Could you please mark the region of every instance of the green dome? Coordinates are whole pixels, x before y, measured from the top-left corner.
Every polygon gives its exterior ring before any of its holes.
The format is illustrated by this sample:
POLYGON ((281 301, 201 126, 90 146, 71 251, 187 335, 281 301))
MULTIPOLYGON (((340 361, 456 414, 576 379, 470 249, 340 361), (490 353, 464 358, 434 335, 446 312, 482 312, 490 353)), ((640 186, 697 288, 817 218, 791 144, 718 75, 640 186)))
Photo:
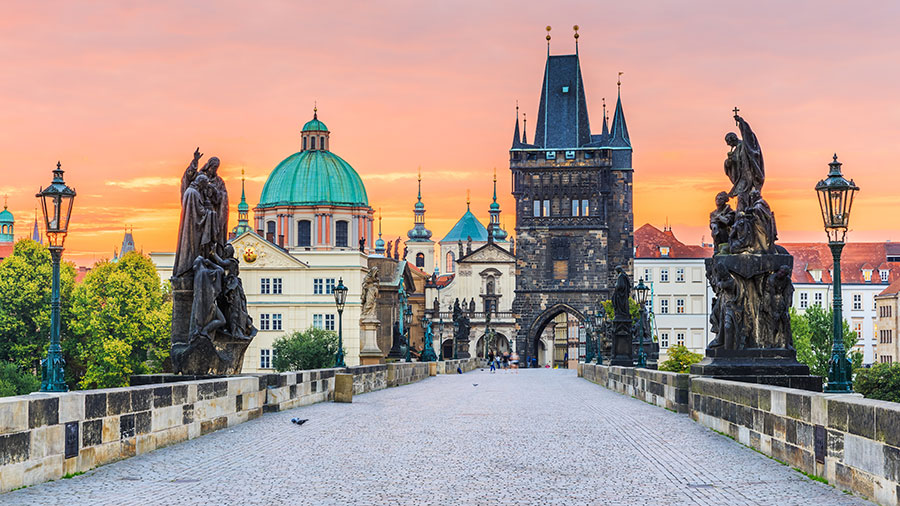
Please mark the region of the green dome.
POLYGON ((302 129, 303 132, 310 131, 329 131, 326 125, 315 117, 305 124, 302 129))
POLYGON ((315 205, 355 206, 369 206, 364 183, 352 166, 338 156, 328 151, 316 150, 306 150, 289 156, 277 165, 270 174, 261 192, 259 207, 315 205))
POLYGON ((13 214, 9 210, 5 208, 0 212, 0 223, 9 224, 13 224, 15 220, 13 214))

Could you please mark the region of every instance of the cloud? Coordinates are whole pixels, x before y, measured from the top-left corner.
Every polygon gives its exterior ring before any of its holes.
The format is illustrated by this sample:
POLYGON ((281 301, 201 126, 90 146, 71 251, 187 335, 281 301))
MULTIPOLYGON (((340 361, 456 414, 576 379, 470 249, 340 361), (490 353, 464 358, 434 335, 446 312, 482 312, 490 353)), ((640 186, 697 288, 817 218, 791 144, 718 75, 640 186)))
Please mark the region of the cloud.
MULTIPOLYGON (((365 173, 365 180, 378 180, 391 182, 396 181, 410 179, 416 179, 419 174, 413 170, 408 172, 372 173, 365 173)), ((429 171, 424 173, 422 177, 432 180, 460 180, 469 179, 473 174, 465 171, 429 171)))
POLYGON ((106 181, 105 185, 126 189, 133 189, 141 191, 149 191, 158 187, 167 186, 176 186, 179 182, 179 178, 150 176, 148 177, 138 177, 122 181, 106 181))

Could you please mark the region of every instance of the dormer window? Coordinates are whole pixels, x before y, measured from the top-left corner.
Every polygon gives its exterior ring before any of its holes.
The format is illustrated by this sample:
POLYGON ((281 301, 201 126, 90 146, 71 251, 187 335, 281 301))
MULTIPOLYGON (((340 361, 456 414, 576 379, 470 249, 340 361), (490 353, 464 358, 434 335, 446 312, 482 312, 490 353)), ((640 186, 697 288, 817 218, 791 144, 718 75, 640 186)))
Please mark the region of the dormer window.
POLYGON ((659 251, 660 249, 660 256, 663 257, 668 257, 669 255, 669 250, 670 248, 666 246, 660 246, 659 251))
POLYGON ((822 271, 818 269, 814 269, 816 270, 810 270, 809 273, 812 278, 816 283, 821 282, 822 276, 822 271))
POLYGON ((879 272, 881 282, 886 284, 889 280, 889 270, 883 269, 882 268, 879 272))
POLYGON ((870 269, 865 269, 861 272, 863 272, 863 277, 865 282, 871 282, 872 278, 873 271, 870 269))

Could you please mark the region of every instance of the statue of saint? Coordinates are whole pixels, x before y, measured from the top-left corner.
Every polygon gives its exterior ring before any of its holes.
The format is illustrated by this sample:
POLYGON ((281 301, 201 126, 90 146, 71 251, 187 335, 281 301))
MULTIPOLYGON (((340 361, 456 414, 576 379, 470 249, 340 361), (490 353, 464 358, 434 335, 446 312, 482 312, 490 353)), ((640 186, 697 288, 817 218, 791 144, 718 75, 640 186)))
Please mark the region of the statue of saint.
POLYGON ((726 174, 733 184, 729 197, 738 197, 738 211, 742 210, 749 205, 748 201, 749 191, 754 190, 761 191, 765 178, 764 164, 760 146, 757 138, 747 122, 737 114, 736 108, 734 118, 739 127, 742 139, 739 139, 735 133, 729 132, 725 137, 725 143, 731 147, 724 164, 726 174))
POLYGON ((211 253, 212 261, 224 270, 224 279, 220 304, 226 317, 227 321, 224 332, 233 338, 250 340, 259 332, 252 324, 252 318, 247 311, 247 301, 239 274, 239 263, 234 254, 234 246, 228 242, 223 249, 223 257, 219 257, 215 252, 211 253))
POLYGON ((203 256, 197 256, 193 264, 193 298, 189 336, 189 342, 193 343, 197 340, 203 338, 213 341, 217 330, 226 325, 225 317, 217 303, 217 298, 221 295, 224 270, 203 256))
POLYGON ((196 258, 207 254, 215 241, 214 236, 215 211, 210 210, 204 195, 208 187, 208 178, 203 174, 196 174, 182 194, 182 210, 180 219, 178 239, 173 268, 173 277, 179 277, 189 272, 193 266, 196 258))
POLYGON ((767 278, 766 284, 768 300, 762 307, 764 320, 767 328, 771 334, 771 342, 759 343, 763 347, 782 348, 793 349, 792 333, 790 325, 790 310, 794 289, 791 279, 791 268, 785 265, 781 267, 767 278))
POLYGON ((216 213, 216 221, 214 229, 216 233, 215 238, 215 242, 219 247, 223 247, 227 243, 228 231, 228 218, 229 206, 227 189, 223 179, 217 175, 217 171, 220 165, 220 160, 216 157, 211 157, 204 166, 200 169, 200 173, 205 174, 209 179, 209 190, 208 190, 210 206, 216 213))
POLYGON ((756 250, 763 253, 771 252, 774 248, 774 244, 777 238, 777 232, 774 215, 771 210, 767 202, 761 197, 760 192, 756 190, 752 190, 749 195, 749 207, 748 212, 752 214, 753 218, 755 246, 756 250))
POLYGON ((729 198, 728 193, 723 191, 716 195, 716 209, 710 213, 710 220, 709 224, 714 245, 714 255, 719 253, 719 249, 722 244, 727 244, 729 237, 731 228, 734 224, 735 220, 735 213, 729 204, 729 198))
POLYGON ((379 291, 378 280, 378 267, 372 267, 366 275, 362 283, 362 303, 361 320, 370 319, 376 319, 376 304, 379 291))
POLYGON ((614 319, 622 321, 626 320, 631 322, 631 317, 629 307, 629 299, 632 286, 629 278, 622 266, 616 266, 617 279, 612 298, 612 302, 614 313, 614 319))
POLYGON ((199 146, 193 154, 193 158, 182 177, 181 184, 181 192, 182 196, 196 176, 198 172, 198 161, 204 155, 199 152, 199 146))

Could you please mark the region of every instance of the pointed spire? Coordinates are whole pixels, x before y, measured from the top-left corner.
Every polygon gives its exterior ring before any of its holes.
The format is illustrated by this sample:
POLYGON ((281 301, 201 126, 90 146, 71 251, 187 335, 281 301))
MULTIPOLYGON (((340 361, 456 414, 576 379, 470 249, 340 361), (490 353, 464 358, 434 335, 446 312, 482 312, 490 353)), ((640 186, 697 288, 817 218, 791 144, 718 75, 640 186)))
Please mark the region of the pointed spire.
POLYGON ((493 202, 497 202, 497 172, 496 167, 494 167, 493 182, 493 202))
POLYGON ((6 210, 8 206, 8 194, 6 195, 4 195, 4 207, 3 205, 4 210, 6 210))
POLYGON ((619 72, 619 76, 617 81, 618 93, 617 102, 612 123, 612 128, 610 144, 611 147, 631 147, 630 141, 621 100, 621 76, 624 72, 619 72))
POLYGON ((314 101, 314 118, 312 119, 317 119, 317 101, 314 101))
POLYGON ((578 54, 578 42, 579 36, 578 32, 579 28, 578 24, 573 26, 574 34, 576 53, 577 56, 578 54))
POLYGON ((523 125, 522 138, 522 142, 523 144, 527 144, 527 117, 526 113, 523 113, 523 125))
POLYGON ((35 207, 34 217, 34 221, 32 239, 33 240, 42 244, 42 238, 40 234, 39 229, 37 217, 37 207, 35 207))
POLYGON ((422 182, 421 167, 418 168, 418 190, 417 201, 414 206, 414 227, 408 231, 407 236, 410 241, 417 242, 426 242, 431 240, 432 232, 425 227, 425 205, 422 201, 421 180, 422 182))
POLYGON ((602 130, 601 134, 604 140, 608 139, 610 133, 608 125, 608 119, 605 101, 605 96, 603 99, 602 97, 603 117, 602 130))
POLYGON ((516 101, 516 116, 514 132, 514 136, 512 144, 512 148, 520 147, 520 140, 519 117, 519 110, 518 101, 516 101))
POLYGON ((467 205, 467 211, 471 210, 470 209, 470 200, 471 202, 470 195, 470 189, 467 189, 467 197, 466 201, 467 205))
POLYGON ((379 208, 378 229, 378 238, 375 242, 375 254, 384 256, 385 252, 385 243, 382 237, 382 220, 383 214, 381 208, 379 208))
POLYGON ((549 58, 550 52, 550 43, 551 37, 550 33, 551 29, 552 29, 550 25, 547 25, 546 28, 547 33, 546 37, 547 45, 547 54, 549 58))

